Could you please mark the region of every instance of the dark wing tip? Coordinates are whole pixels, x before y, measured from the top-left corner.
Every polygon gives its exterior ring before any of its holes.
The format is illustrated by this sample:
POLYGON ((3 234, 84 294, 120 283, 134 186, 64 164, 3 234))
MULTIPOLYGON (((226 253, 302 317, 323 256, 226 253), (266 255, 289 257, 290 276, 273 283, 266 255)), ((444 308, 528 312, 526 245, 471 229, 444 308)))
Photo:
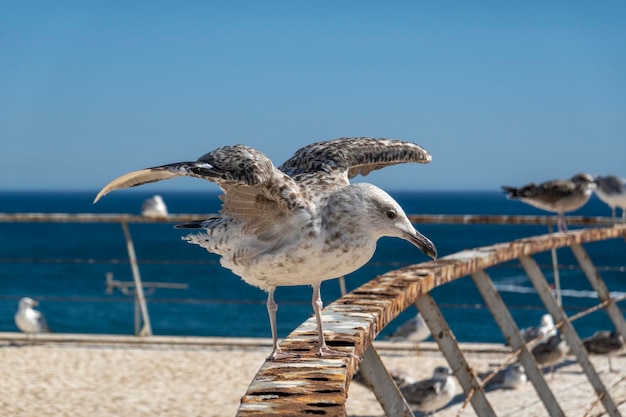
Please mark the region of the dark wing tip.
POLYGON ((206 221, 207 220, 195 220, 193 221, 174 225, 175 230, 176 229, 200 229, 204 228, 203 225, 206 221))

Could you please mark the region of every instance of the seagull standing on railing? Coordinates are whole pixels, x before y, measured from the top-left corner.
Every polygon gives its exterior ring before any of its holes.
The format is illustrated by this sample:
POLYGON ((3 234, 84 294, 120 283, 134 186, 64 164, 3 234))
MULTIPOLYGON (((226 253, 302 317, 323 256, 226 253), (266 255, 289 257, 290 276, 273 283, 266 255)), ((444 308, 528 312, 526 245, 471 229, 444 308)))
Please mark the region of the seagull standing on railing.
POLYGON ((626 178, 619 177, 612 175, 607 176, 595 176, 595 183, 597 184, 596 193, 599 198, 611 208, 612 212, 612 219, 616 220, 616 207, 622 208, 622 222, 626 222, 626 178))
POLYGON ((34 309, 34 307, 38 305, 38 302, 28 297, 23 297, 19 302, 18 309, 14 316, 15 324, 21 331, 30 335, 37 333, 50 332, 50 329, 44 316, 41 312, 34 309))
POLYGON ((351 273, 366 264, 374 253, 377 240, 384 236, 397 237, 409 241, 430 257, 437 257, 434 244, 415 229, 398 203, 384 191, 368 183, 350 184, 349 179, 391 165, 410 162, 429 163, 431 155, 417 144, 397 140, 362 138, 341 138, 336 140, 315 143, 302 148, 277 169, 263 153, 244 145, 225 146, 208 153, 193 162, 181 162, 135 171, 117 178, 99 192, 94 202, 110 191, 182 176, 196 177, 217 183, 224 192, 221 197, 223 204, 219 215, 210 219, 183 224, 179 228, 201 229, 201 233, 189 235, 185 239, 221 256, 221 264, 241 277, 249 284, 268 291, 267 305, 273 340, 273 351, 268 360, 291 356, 281 352, 277 342, 275 288, 279 286, 309 285, 313 287, 312 303, 315 314, 318 336, 318 356, 331 354, 354 355, 330 350, 326 344, 322 327, 320 286, 322 281, 351 273))
POLYGON ((559 232, 567 232, 567 227, 564 218, 564 213, 575 211, 584 205, 589 199, 595 186, 594 178, 590 175, 585 173, 580 173, 568 180, 561 179, 548 181, 537 185, 533 183, 520 187, 502 186, 503 191, 506 191, 508 199, 518 199, 537 208, 548 211, 557 213, 557 223, 559 232))

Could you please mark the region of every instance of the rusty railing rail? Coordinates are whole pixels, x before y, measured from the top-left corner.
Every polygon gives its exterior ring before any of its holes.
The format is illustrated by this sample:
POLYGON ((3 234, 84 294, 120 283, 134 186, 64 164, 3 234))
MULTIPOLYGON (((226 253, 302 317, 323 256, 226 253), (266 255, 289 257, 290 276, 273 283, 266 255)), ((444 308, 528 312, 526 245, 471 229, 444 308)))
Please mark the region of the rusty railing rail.
MULTIPOLYGON (((544 277, 531 256, 563 247, 572 248, 583 270, 597 292, 617 330, 626 338, 626 323, 582 247, 584 243, 626 237, 626 224, 617 224, 612 227, 587 228, 568 232, 542 235, 458 252, 439 259, 391 271, 377 277, 332 303, 322 310, 328 345, 364 357, 360 367, 365 369, 383 376, 382 381, 370 381, 378 398, 385 397, 381 404, 388 415, 412 415, 410 409, 398 405, 402 400, 394 390, 395 384, 384 378, 384 368, 372 346, 372 342, 383 328, 408 307, 415 305, 424 317, 435 339, 477 414, 483 416, 495 415, 475 374, 466 361, 451 331, 429 293, 434 288, 465 276, 472 277, 513 351, 517 353, 549 414, 553 416, 564 416, 563 412, 524 343, 514 322, 485 270, 500 263, 519 259, 547 309, 556 320, 608 415, 613 416, 621 415, 607 388, 603 386, 588 358, 575 331, 549 289, 544 277)), ((316 358, 315 353, 315 321, 309 318, 281 342, 281 349, 301 354, 301 359, 263 363, 242 399, 238 413, 239 417, 263 415, 313 415, 345 416, 348 389, 359 362, 350 358, 316 358)), ((511 216, 489 216, 490 221, 518 223, 522 220, 511 216)), ((474 222, 466 216, 456 216, 454 222, 474 222)), ((534 216, 532 221, 543 222, 542 216, 534 216)))

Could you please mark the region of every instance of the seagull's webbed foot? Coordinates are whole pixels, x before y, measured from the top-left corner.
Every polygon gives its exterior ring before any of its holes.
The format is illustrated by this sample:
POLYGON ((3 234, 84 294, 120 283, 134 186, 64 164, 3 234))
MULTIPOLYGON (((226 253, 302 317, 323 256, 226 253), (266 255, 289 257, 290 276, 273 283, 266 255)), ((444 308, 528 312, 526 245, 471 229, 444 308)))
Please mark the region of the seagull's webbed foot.
POLYGON ((348 357, 356 360, 360 362, 363 358, 350 352, 339 351, 328 348, 328 346, 321 346, 318 350, 316 354, 317 357, 348 357))
POLYGON ((287 352, 283 351, 279 348, 273 350, 271 354, 265 359, 268 361, 274 361, 286 359, 297 359, 301 358, 301 355, 295 353, 287 352))
POLYGON ((320 291, 320 283, 313 284, 313 293, 312 304, 315 315, 318 338, 318 347, 316 355, 318 357, 328 357, 330 356, 349 357, 360 361, 362 359, 352 353, 330 349, 326 343, 324 336, 321 315, 322 303, 320 291))

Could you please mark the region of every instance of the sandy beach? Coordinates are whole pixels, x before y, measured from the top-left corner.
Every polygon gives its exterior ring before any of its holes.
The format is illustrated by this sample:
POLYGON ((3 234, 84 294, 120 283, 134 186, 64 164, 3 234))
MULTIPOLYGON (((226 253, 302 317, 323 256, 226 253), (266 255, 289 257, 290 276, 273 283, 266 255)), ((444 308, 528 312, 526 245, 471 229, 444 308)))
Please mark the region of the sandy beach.
MULTIPOLYGON (((269 339, 204 339, 207 343, 156 344, 144 343, 108 343, 102 340, 70 342, 26 342, 21 334, 10 338, 0 338, 0 415, 17 417, 78 416, 234 416, 237 411, 240 399, 270 350, 269 339)), ((417 380, 429 376, 434 366, 446 364, 433 343, 422 343, 419 348, 409 343, 397 344, 378 342, 376 347, 389 370, 417 380)), ((568 416, 598 415, 603 409, 601 403, 592 408, 595 397, 579 366, 570 357, 549 383, 568 416)), ((547 415, 531 384, 527 383, 522 389, 514 391, 493 391, 487 395, 498 415, 542 416, 547 415)), ((614 366, 621 372, 609 373, 606 357, 592 357, 593 362, 606 386, 615 386, 612 391, 615 401, 621 403, 620 410, 626 416, 626 357, 614 358, 614 366)), ((473 345, 464 350, 469 361, 478 373, 493 369, 509 355, 505 347, 493 345, 473 345)), ((354 382, 350 388, 347 409, 350 416, 384 416, 382 409, 369 389, 354 382)), ((465 398, 460 394, 451 405, 435 415, 440 416, 457 416, 465 398)), ((464 417, 476 415, 469 405, 463 412, 464 417)))

